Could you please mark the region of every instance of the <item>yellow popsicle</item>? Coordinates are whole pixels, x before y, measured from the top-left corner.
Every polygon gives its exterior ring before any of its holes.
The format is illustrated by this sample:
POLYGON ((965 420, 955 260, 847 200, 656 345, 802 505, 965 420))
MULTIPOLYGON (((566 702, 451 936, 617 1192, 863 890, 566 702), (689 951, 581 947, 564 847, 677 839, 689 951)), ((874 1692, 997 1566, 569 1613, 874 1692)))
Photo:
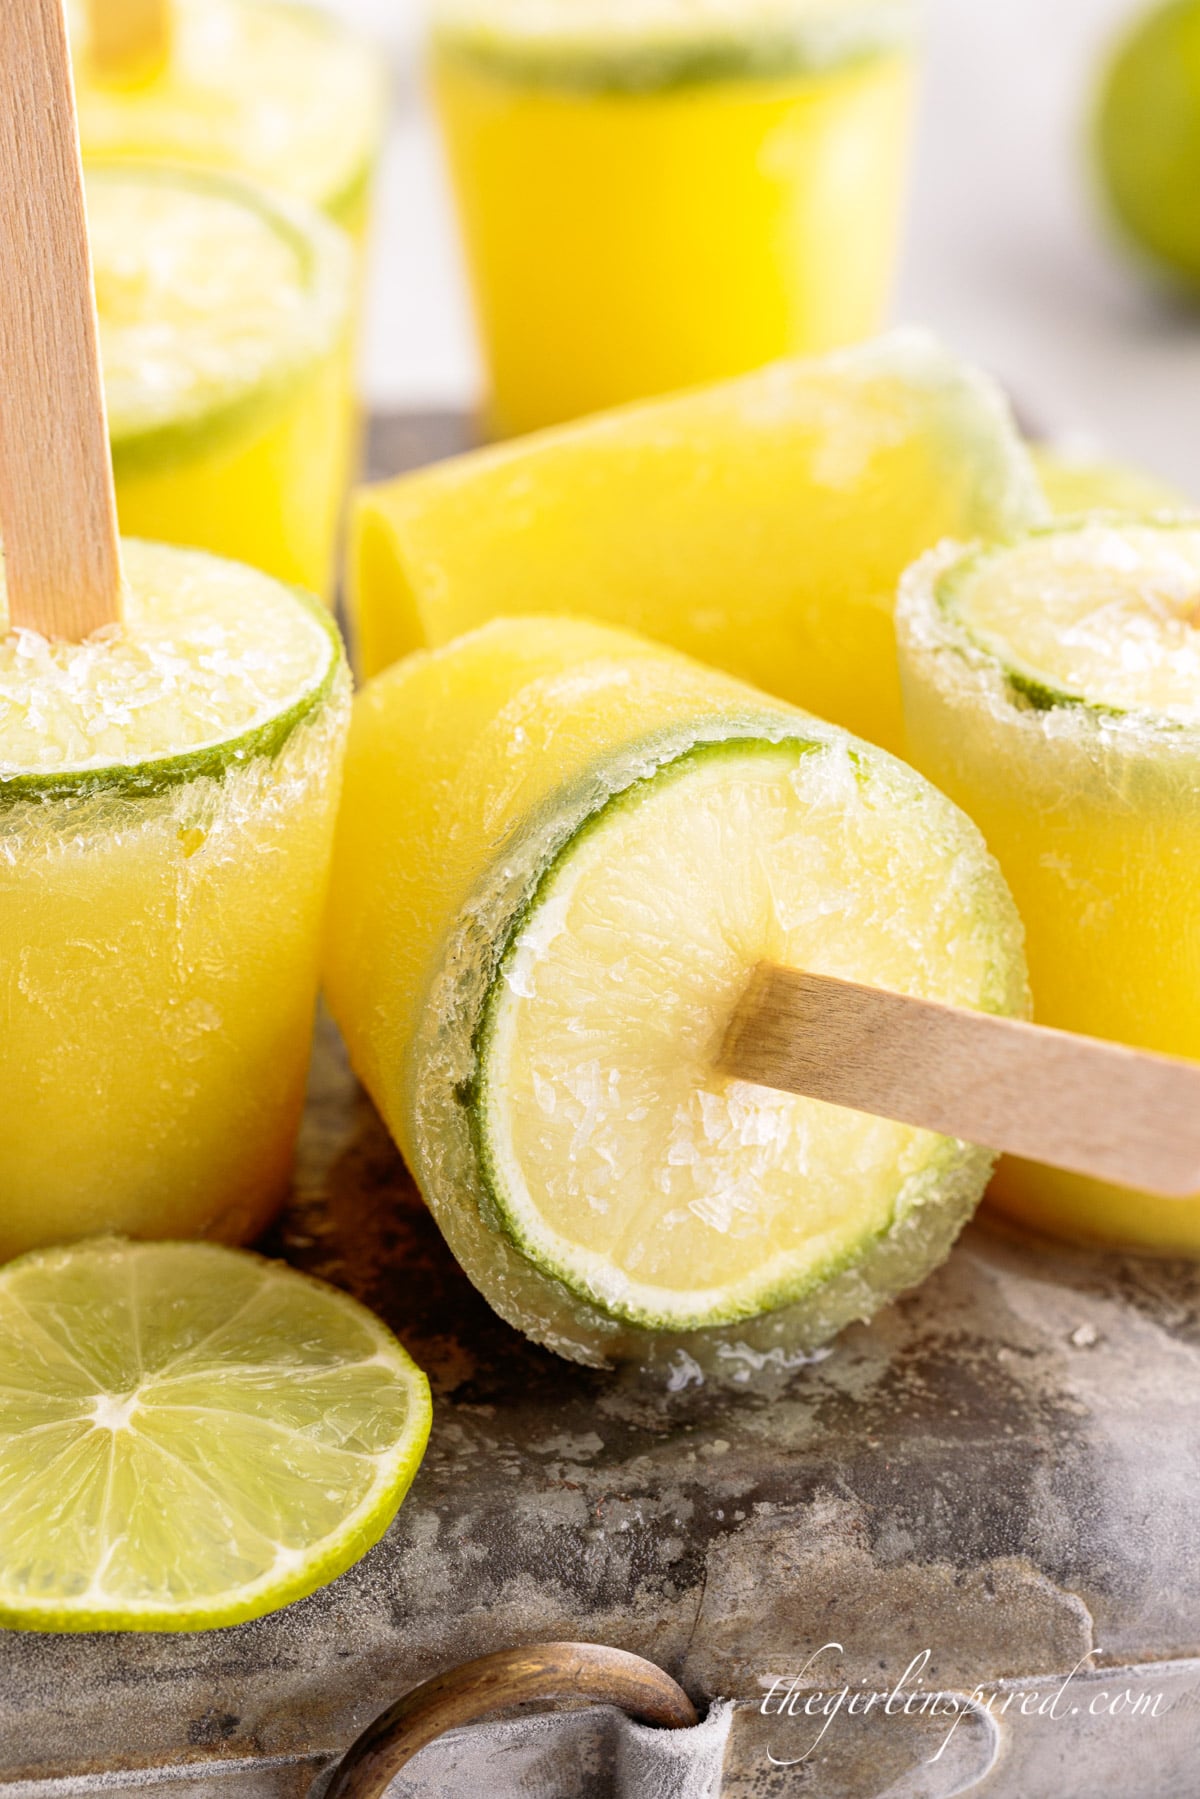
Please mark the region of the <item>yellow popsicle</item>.
POLYGON ((909 136, 915 6, 897 0, 692 0, 575 0, 557 7, 538 0, 441 0, 436 15, 434 77, 490 380, 489 423, 499 435, 536 429, 633 399, 736 374, 785 355, 820 352, 868 336, 883 324, 897 240, 909 136))
POLYGON ((345 236, 318 214, 228 177, 131 164, 106 164, 88 169, 88 208, 119 515, 126 533, 210 550, 243 561, 323 596, 331 592, 335 543, 351 452, 351 284, 345 236))
POLYGON ((922 333, 904 332, 823 359, 782 364, 750 376, 459 458, 359 493, 354 509, 350 562, 351 603, 361 664, 368 676, 418 645, 438 645, 498 614, 571 611, 637 629, 896 750, 902 746, 900 703, 891 611, 899 575, 915 557, 947 535, 1003 536, 1044 515, 1044 501, 1000 394, 922 333))
POLYGON ((1138 467, 1089 452, 1079 452, 1052 443, 1031 445, 1031 455, 1046 498, 1055 515, 1068 516, 1097 509, 1143 513, 1188 510, 1189 502, 1179 489, 1138 467))
MULTIPOLYGON (((911 759, 976 820, 1005 872, 1026 925, 1035 1016, 1043 1023, 1200 1060, 1200 628, 1200 520, 1146 523, 1112 518, 1058 526, 1001 550, 936 552, 907 576, 898 616, 911 759)), ((993 1188, 994 1203, 1025 1223, 1059 1236, 1171 1253, 1200 1254, 1200 1200, 1171 1201, 1014 1160, 1002 1163, 993 1188)))
POLYGON ((359 237, 365 226, 370 179, 382 129, 386 97, 382 59, 373 49, 316 7, 287 0, 170 0, 170 37, 168 58, 134 80, 119 80, 111 68, 97 68, 90 53, 90 12, 106 0, 68 0, 80 134, 85 157, 175 163, 239 174, 323 210, 359 237))
POLYGON ((1025 1004, 1019 925, 996 869, 969 821, 906 766, 838 730, 643 639, 578 619, 500 619, 438 651, 414 655, 369 684, 357 699, 336 846, 325 964, 327 993, 352 1055, 464 1269, 504 1317, 559 1352, 578 1359, 721 1354, 721 1345, 812 1346, 920 1277, 942 1257, 984 1185, 988 1153, 892 1123, 738 1082, 715 1072, 723 1032, 753 967, 763 957, 1005 1013, 1025 1004))
POLYGON ((306 1075, 317 974, 318 939, 349 703, 348 678, 336 630, 324 609, 252 570, 198 553, 126 541, 126 620, 76 644, 54 643, 23 629, 6 634, 0 599, 0 1123, 0 1257, 94 1232, 248 1241, 263 1228, 286 1194, 306 1075))

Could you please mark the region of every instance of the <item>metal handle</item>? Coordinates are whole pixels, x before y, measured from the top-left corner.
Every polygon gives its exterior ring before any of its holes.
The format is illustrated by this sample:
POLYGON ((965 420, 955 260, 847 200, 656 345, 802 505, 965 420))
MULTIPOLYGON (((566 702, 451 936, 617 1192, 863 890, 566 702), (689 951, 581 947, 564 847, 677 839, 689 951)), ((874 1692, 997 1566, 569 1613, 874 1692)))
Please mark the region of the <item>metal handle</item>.
POLYGON ((419 1751, 446 1731, 518 1704, 567 1698, 614 1705, 642 1722, 672 1730, 697 1725, 698 1715, 683 1689, 655 1664, 629 1652, 587 1643, 553 1642, 497 1652, 463 1664, 420 1684, 368 1726, 342 1758, 326 1791, 326 1799, 381 1799, 391 1781, 419 1751))

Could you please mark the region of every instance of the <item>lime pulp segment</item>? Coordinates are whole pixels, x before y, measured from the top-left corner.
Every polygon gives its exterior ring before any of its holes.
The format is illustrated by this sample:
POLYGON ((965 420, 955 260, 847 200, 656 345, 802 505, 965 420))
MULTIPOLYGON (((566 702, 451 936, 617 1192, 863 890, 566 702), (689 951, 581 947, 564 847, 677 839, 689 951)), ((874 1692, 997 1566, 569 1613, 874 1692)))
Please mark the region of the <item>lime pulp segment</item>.
POLYGON ((1002 666, 1013 688, 1039 706, 1082 705, 1109 712, 1150 715, 1178 727, 1200 723, 1200 519, 1181 517, 1170 521, 1104 518, 1033 533, 1018 543, 962 557, 942 575, 937 591, 943 610, 980 650, 1002 666))
POLYGON ((764 958, 989 1010, 1020 1010, 1018 930, 994 867, 959 813, 897 763, 853 748, 853 740, 798 737, 769 742, 737 738, 700 745, 614 798, 568 841, 513 924, 479 1030, 475 1134, 485 1185, 502 1227, 526 1259, 606 1316, 658 1331, 710 1328, 794 1303, 870 1255, 897 1225, 935 1203, 963 1148, 927 1132, 722 1077, 715 1066, 729 1015, 754 967, 764 958))
POLYGON ((340 1574, 384 1533, 420 1465, 431 1421, 428 1382, 393 1336, 372 1314, 343 1294, 273 1262, 213 1245, 100 1241, 27 1255, 0 1271, 0 1625, 39 1630, 185 1630, 228 1625, 264 1614, 308 1593, 340 1574))

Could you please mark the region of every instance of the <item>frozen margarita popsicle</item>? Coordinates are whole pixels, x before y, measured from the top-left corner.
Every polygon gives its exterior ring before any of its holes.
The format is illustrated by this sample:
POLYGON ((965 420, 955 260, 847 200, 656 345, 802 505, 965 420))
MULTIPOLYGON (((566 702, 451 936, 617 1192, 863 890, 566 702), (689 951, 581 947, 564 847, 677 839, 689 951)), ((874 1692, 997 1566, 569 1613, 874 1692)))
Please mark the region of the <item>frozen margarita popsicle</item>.
POLYGON ((191 165, 239 174, 321 209, 357 235, 365 228, 370 179, 384 117, 384 82, 379 55, 318 8, 285 0, 69 0, 80 132, 85 157, 124 158, 191 165), (143 33, 150 41, 144 55, 139 40, 143 33))
POLYGON ((89 223, 119 514, 125 532, 234 557, 323 596, 331 590, 335 540, 351 454, 351 278, 345 236, 319 214, 227 176, 115 162, 90 168, 87 181, 89 223))
MULTIPOLYGON (((1035 1016, 1044 1023, 1183 1057, 1200 1056, 1200 518, 1145 522, 1130 517, 1066 523, 999 549, 942 548, 907 576, 898 616, 909 741, 914 762, 974 817, 1006 873, 1026 926, 1035 1016)), ((1200 1199, 1171 1201, 1015 1160, 1002 1163, 993 1190, 996 1203, 1023 1222, 1056 1235, 1174 1253, 1200 1254, 1200 1199)))
MULTIPOLYGON (((317 951, 348 703, 348 677, 337 631, 326 609, 262 573, 188 549, 119 540, 86 219, 62 0, 25 0, 0 10, 0 155, 11 203, 0 205, 0 283, 6 295, 0 452, 0 1084, 0 1257, 94 1232, 249 1239, 284 1198, 303 1092, 317 976, 317 951)), ((171 330, 146 337, 173 369, 171 330)), ((134 286, 145 254, 125 268, 134 286)), ((164 226, 163 257, 176 254, 164 226)))
POLYGON ((990 383, 919 332, 905 332, 823 359, 782 364, 741 379, 460 458, 360 493, 353 519, 350 584, 361 662, 369 675, 418 645, 437 645, 497 614, 571 611, 634 627, 895 750, 901 747, 900 701, 891 610, 902 569, 945 536, 1003 536, 1043 516, 1044 502, 1003 400, 990 383))
POLYGON ((317 948, 348 706, 348 678, 335 627, 325 610, 258 572, 195 552, 126 541, 124 619, 77 643, 52 641, 30 629, 8 631, 0 604, 0 1180, 0 1260, 41 1244, 107 1230, 141 1236, 250 1240, 285 1197, 306 1072, 317 975, 317 948))
POLYGON ((438 0, 433 70, 491 383, 489 420, 498 435, 531 430, 633 399, 742 372, 782 356, 823 351, 876 332, 883 321, 895 252, 907 156, 917 5, 907 0, 438 0))
POLYGON ((1096 510, 1112 510, 1144 514, 1189 509, 1189 502, 1179 489, 1147 471, 1086 449, 1052 443, 1031 445, 1033 462, 1046 499, 1055 515, 1068 516, 1096 510))
POLYGON ((700 1354, 730 1338, 758 1347, 813 1345, 922 1277, 944 1254, 987 1180, 989 1153, 931 1133, 726 1077, 715 1068, 726 1027, 754 967, 764 958, 1006 1015, 1025 1005, 1020 928, 1005 886, 973 825, 912 770, 841 731, 637 636, 579 619, 499 619, 440 650, 414 655, 371 682, 357 699, 336 846, 325 964, 328 994, 358 1070, 381 1109, 457 1257, 499 1313, 553 1349, 582 1361, 652 1357, 664 1342, 700 1354))

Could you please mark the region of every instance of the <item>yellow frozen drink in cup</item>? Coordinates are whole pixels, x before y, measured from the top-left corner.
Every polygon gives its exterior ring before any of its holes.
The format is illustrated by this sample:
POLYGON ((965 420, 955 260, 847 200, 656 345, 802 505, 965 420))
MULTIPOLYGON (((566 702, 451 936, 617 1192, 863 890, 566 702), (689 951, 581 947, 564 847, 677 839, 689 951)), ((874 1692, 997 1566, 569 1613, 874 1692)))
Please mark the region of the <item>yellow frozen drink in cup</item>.
MULTIPOLYGON (((1035 1017, 1043 1023, 1173 1055, 1200 1057, 1200 519, 1144 520, 1113 517, 1065 523, 994 549, 944 548, 918 564, 906 579, 898 615, 906 720, 912 760, 974 818, 1005 871, 1026 926, 1035 1017)), ((1002 1162, 993 1190, 996 1204, 1026 1223, 1059 1236, 1166 1252, 1200 1254, 1200 1200, 1170 1200, 1016 1160, 1002 1162)))
POLYGON ((26 628, 6 632, 0 605, 0 1018, 0 1256, 93 1232, 248 1241, 264 1227, 286 1194, 306 1075, 317 974, 317 949, 348 705, 348 676, 334 625, 323 608, 253 570, 196 552, 126 541, 124 619, 77 643, 54 641, 26 628))
POLYGON ((435 10, 434 80, 490 379, 488 421, 496 435, 523 432, 636 398, 731 375, 788 354, 817 352, 869 335, 883 322, 894 258, 906 165, 917 7, 908 0, 440 0, 435 10))

